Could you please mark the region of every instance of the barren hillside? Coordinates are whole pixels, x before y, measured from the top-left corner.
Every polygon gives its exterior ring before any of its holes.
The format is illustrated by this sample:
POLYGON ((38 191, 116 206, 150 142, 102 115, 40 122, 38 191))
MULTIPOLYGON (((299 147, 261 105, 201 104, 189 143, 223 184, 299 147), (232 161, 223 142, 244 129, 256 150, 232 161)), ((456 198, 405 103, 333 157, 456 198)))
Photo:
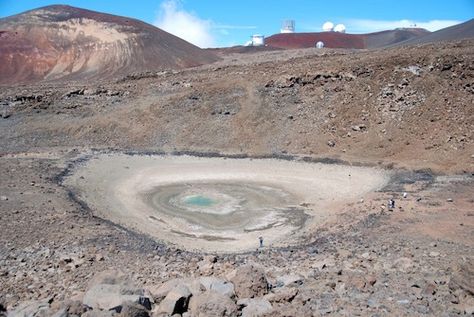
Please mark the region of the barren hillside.
POLYGON ((430 34, 427 34, 423 36, 406 40, 398 43, 400 45, 409 45, 420 44, 433 43, 443 41, 450 41, 474 38, 474 19, 472 19, 463 23, 439 30, 430 34))
POLYGON ((335 158, 349 161, 390 162, 404 166, 458 171, 473 170, 473 148, 474 114, 472 110, 474 65, 472 40, 459 43, 367 52, 327 51, 323 53, 315 49, 232 55, 226 61, 197 69, 174 72, 153 72, 130 75, 115 83, 46 85, 2 89, 1 102, 4 119, 0 121, 2 151, 23 151, 34 148, 53 146, 80 146, 152 149, 171 151, 180 150, 264 154, 293 154, 335 158))

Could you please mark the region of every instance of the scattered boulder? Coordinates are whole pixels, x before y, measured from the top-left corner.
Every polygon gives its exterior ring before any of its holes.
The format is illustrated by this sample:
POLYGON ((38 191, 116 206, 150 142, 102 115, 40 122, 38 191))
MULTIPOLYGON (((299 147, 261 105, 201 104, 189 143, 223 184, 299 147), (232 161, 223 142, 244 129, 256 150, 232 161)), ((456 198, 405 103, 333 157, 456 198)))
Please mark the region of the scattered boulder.
POLYGON ((124 276, 119 274, 114 275, 114 272, 107 271, 98 274, 93 278, 89 284, 91 284, 99 282, 99 284, 93 285, 85 292, 83 299, 83 304, 95 309, 110 310, 110 309, 121 310, 121 308, 125 302, 131 302, 143 305, 147 305, 150 306, 150 299, 144 295, 144 290, 131 285, 124 276))
POLYGON ((137 303, 131 302, 124 302, 120 307, 120 311, 116 311, 120 313, 119 317, 150 317, 149 313, 145 307, 137 303))
POLYGON ((82 301, 76 300, 66 300, 66 301, 58 303, 53 302, 51 305, 51 309, 55 309, 58 310, 55 315, 61 316, 60 312, 63 311, 67 312, 68 315, 75 315, 80 316, 84 313, 91 309, 89 306, 83 304, 82 301))
POLYGON ((158 308, 157 312, 158 316, 161 314, 167 315, 180 314, 187 311, 189 300, 192 294, 188 288, 184 285, 178 285, 169 292, 166 296, 161 302, 158 308))
POLYGON ((457 269, 451 278, 449 284, 449 286, 452 290, 461 289, 474 296, 474 267, 466 263, 462 263, 457 269))
POLYGON ((83 88, 79 88, 81 89, 75 89, 68 92, 64 95, 64 98, 69 98, 73 96, 80 95, 84 95, 85 89, 83 88))
POLYGON ((354 131, 365 131, 367 128, 368 127, 364 124, 357 124, 359 125, 354 125, 350 128, 354 131))
POLYGON ((28 301, 23 303, 15 310, 8 313, 8 317, 47 317, 52 315, 49 304, 48 300, 42 300, 38 301, 28 301))
POLYGON ((174 279, 169 280, 158 286, 153 286, 148 288, 155 302, 159 303, 165 298, 170 291, 179 286, 184 286, 188 288, 193 295, 196 295, 200 293, 205 290, 204 286, 201 284, 200 280, 196 279, 191 279, 180 278, 174 279))
POLYGON ((227 296, 216 292, 212 290, 207 290, 203 293, 192 297, 189 304, 189 311, 191 316, 200 317, 217 317, 236 316, 238 308, 236 304, 227 296))
POLYGON ((219 278, 213 277, 201 277, 200 280, 201 285, 207 290, 211 290, 220 294, 231 298, 235 296, 234 285, 234 284, 225 280, 219 278))
POLYGON ((287 274, 289 275, 284 275, 277 278, 277 281, 275 287, 280 287, 285 286, 290 287, 295 286, 299 286, 303 284, 303 277, 297 274, 287 274))
POLYGON ((272 303, 281 303, 285 304, 290 302, 295 298, 298 293, 298 289, 293 287, 281 287, 283 288, 279 288, 272 290, 272 292, 264 296, 265 299, 272 303))
POLYGON ((241 298, 251 298, 255 297, 262 296, 268 293, 268 283, 263 268, 258 267, 253 264, 250 264, 239 267, 230 274, 229 278, 231 282, 233 282, 237 296, 241 298))
POLYGON ((98 284, 94 286, 85 293, 83 301, 84 304, 95 309, 99 309, 108 310, 120 306, 127 301, 138 303, 143 300, 139 299, 143 296, 143 291, 133 288, 129 288, 123 285, 98 284))
POLYGON ((210 256, 205 256, 203 260, 197 263, 199 272, 203 275, 211 275, 213 271, 214 265, 217 261, 217 257, 216 256, 208 255, 210 256))
POLYGON ((253 299, 246 298, 238 301, 236 305, 243 306, 245 307, 242 310, 242 317, 255 317, 270 313, 271 312, 273 308, 270 302, 266 299, 261 298, 257 298, 253 299))

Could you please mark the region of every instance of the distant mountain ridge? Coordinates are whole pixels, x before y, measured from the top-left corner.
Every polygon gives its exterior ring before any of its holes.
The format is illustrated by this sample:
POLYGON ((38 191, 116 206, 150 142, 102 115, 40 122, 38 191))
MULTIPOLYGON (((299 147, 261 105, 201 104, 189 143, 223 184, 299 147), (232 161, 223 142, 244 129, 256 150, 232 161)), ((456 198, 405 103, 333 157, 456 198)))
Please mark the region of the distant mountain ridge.
POLYGON ((474 38, 474 18, 463 23, 459 24, 449 27, 433 32, 421 37, 410 39, 397 44, 404 45, 423 44, 435 42, 446 41, 461 40, 463 39, 474 38))
POLYGON ((265 39, 265 43, 268 47, 284 49, 305 48, 315 47, 315 45, 318 41, 322 41, 327 48, 364 49, 382 48, 400 45, 408 45, 429 43, 443 41, 448 41, 474 38, 474 18, 463 23, 439 30, 434 32, 430 32, 421 28, 404 28, 364 34, 353 34, 333 32, 293 33, 283 33, 271 35, 265 39))
POLYGON ((416 28, 409 28, 405 29, 398 29, 378 32, 365 34, 353 34, 334 32, 293 33, 281 33, 270 36, 265 39, 265 43, 270 47, 285 48, 285 49, 314 47, 318 41, 322 41, 327 48, 365 49, 366 48, 379 48, 394 44, 429 34, 430 32, 424 29, 416 28))
POLYGON ((214 62, 218 59, 212 52, 206 51, 160 29, 138 20, 62 5, 53 5, 29 11, 16 15, 0 19, 0 83, 5 84, 43 80, 66 79, 79 80, 99 78, 108 78, 133 72, 166 68, 177 69, 214 62))

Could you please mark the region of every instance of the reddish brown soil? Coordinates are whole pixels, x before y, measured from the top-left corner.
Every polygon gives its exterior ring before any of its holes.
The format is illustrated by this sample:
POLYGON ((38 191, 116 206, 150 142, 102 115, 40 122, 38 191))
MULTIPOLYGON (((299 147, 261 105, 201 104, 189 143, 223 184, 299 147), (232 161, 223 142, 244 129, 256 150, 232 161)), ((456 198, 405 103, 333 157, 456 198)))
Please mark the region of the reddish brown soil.
POLYGON ((270 47, 287 48, 304 48, 315 47, 315 44, 319 41, 324 42, 325 46, 329 48, 351 48, 360 49, 365 48, 364 35, 348 34, 333 32, 321 32, 319 33, 299 33, 277 34, 271 36, 265 39, 265 43, 270 47))

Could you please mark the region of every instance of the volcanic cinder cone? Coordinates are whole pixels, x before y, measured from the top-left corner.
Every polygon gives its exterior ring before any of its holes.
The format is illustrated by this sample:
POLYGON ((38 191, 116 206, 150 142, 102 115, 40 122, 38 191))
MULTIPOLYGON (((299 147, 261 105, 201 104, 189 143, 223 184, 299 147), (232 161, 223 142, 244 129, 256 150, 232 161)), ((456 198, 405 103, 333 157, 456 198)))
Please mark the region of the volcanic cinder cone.
POLYGON ((61 5, 55 5, 29 11, 16 15, 0 19, 0 83, 9 84, 42 80, 69 79, 76 80, 98 78, 104 79, 133 72, 164 69, 177 69, 205 64, 218 60, 215 55, 151 25, 137 20, 61 5))

